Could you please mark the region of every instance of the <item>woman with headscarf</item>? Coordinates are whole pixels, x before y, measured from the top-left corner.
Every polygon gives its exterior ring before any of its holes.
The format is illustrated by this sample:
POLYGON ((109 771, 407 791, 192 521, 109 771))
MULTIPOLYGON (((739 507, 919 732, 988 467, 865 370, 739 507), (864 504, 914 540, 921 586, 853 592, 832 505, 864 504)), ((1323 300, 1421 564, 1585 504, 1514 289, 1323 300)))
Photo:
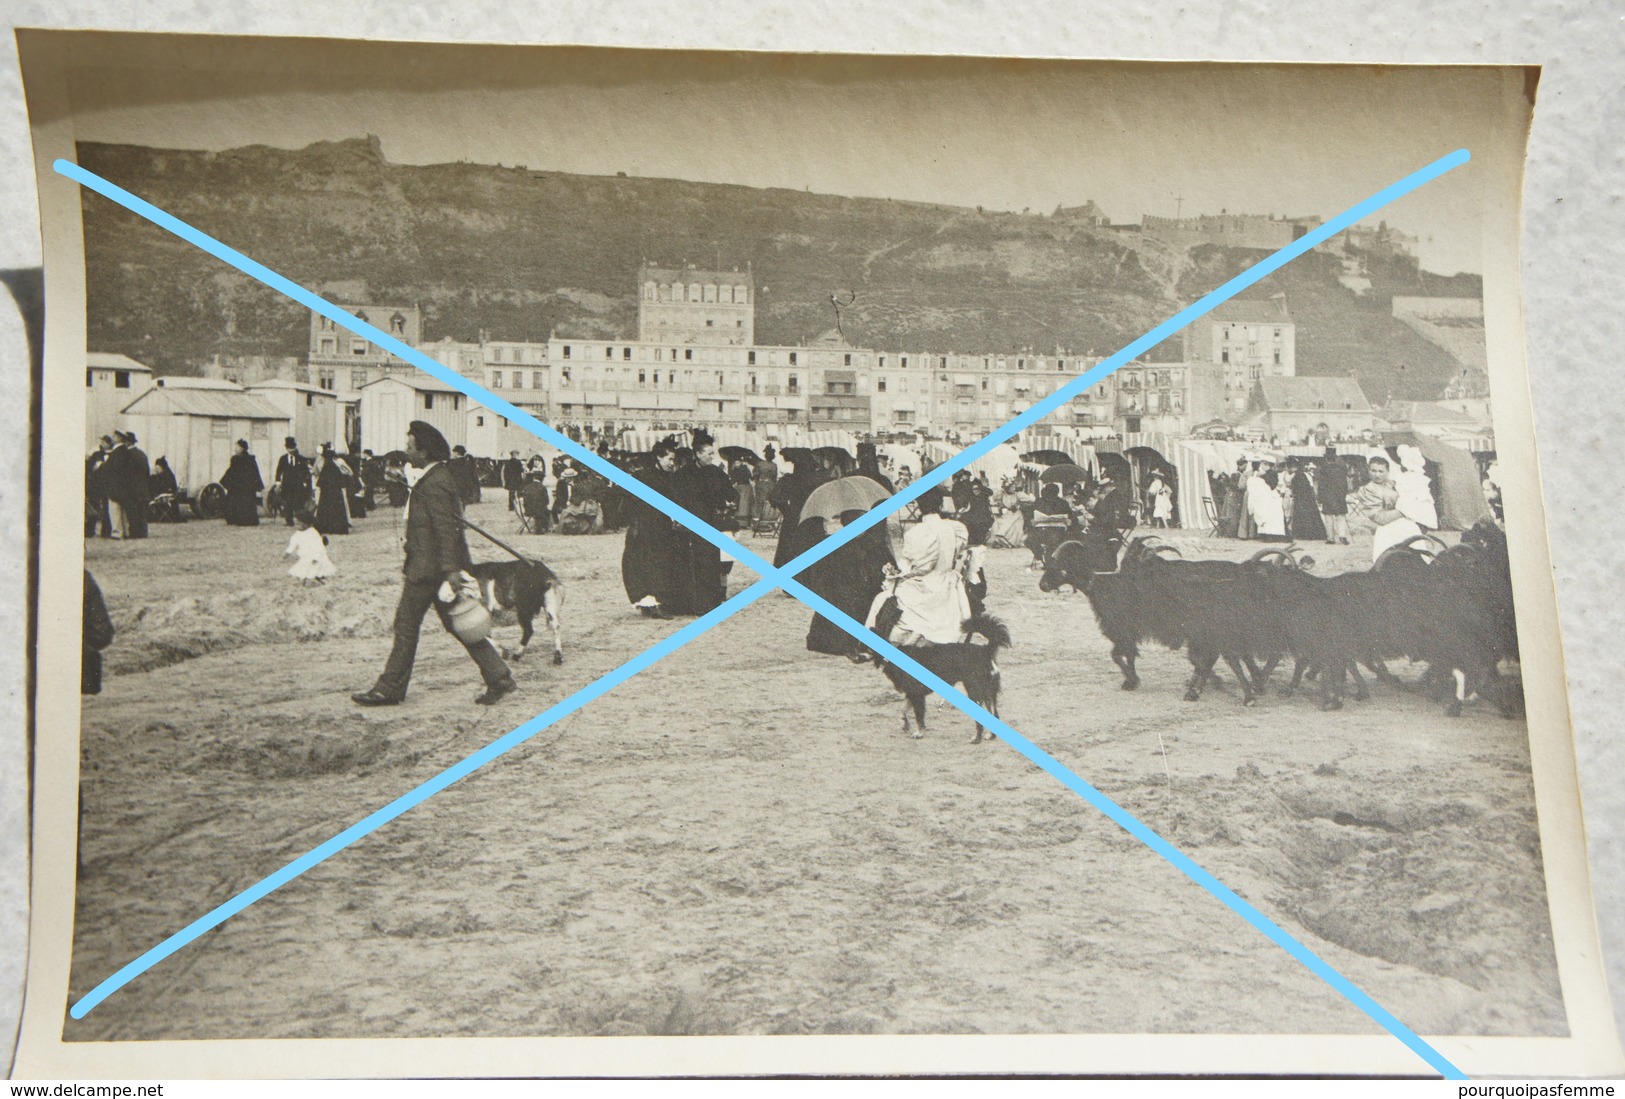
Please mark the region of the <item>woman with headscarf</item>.
POLYGON ((321 448, 315 480, 317 489, 316 528, 324 535, 343 535, 349 533, 348 488, 352 473, 337 456, 331 444, 324 444, 321 448))
POLYGON ((220 482, 226 491, 225 520, 229 526, 253 526, 259 523, 257 495, 265 488, 255 458, 250 452, 247 441, 239 439, 227 470, 220 482))

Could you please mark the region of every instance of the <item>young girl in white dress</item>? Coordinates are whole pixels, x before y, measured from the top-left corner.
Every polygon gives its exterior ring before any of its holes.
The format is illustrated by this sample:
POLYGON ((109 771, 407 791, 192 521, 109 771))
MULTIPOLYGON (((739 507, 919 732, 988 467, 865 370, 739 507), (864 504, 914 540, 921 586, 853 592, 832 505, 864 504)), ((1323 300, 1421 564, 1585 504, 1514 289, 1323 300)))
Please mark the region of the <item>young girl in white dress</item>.
POLYGON ((299 558, 289 571, 289 575, 300 580, 303 586, 323 583, 327 577, 336 574, 336 567, 331 561, 326 551, 327 539, 314 526, 314 514, 307 510, 297 516, 298 530, 291 538, 284 556, 299 558))

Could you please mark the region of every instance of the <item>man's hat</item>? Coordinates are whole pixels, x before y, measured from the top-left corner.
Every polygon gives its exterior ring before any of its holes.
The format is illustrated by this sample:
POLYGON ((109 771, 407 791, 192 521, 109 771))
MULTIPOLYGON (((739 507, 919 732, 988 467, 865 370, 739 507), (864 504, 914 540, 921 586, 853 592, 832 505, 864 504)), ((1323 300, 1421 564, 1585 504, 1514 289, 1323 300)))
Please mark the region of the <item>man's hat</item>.
POLYGON ((294 437, 290 437, 286 437, 284 442, 285 448, 292 449, 297 449, 297 441, 294 437))
POLYGON ((431 461, 444 461, 450 457, 451 451, 444 436, 432 425, 420 419, 409 422, 407 434, 417 440, 419 447, 431 461))

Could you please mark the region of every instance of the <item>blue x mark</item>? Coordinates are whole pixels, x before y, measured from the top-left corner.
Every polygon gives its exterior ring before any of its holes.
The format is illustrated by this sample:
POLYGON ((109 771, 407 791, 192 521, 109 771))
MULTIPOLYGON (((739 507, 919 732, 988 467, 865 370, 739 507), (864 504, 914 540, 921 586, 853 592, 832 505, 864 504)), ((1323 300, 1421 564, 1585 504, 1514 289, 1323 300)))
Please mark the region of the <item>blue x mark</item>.
POLYGON ((784 589, 992 731, 1252 924, 1449 1079, 1467 1079, 1457 1067, 1309 949, 1113 801, 961 692, 796 580, 798 574, 1070 400, 1198 318, 1322 242, 1470 159, 1467 150, 1457 150, 1368 198, 1219 287, 879 505, 779 569, 559 431, 438 362, 132 194, 66 160, 55 161, 55 171, 112 200, 412 364, 543 439, 683 525, 760 574, 757 582, 601 678, 258 882, 127 964, 71 1006, 69 1015, 80 1019, 113 992, 195 939, 353 843, 590 702, 777 588, 784 589))

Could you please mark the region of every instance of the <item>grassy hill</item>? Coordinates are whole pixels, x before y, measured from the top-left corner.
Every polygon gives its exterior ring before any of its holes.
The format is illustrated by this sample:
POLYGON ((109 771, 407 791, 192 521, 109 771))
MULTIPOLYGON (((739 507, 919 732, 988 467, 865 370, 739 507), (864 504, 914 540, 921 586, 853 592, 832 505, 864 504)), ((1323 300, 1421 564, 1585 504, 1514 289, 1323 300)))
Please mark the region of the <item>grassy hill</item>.
MULTIPOLYGON (((832 326, 831 292, 858 294, 842 317, 848 338, 861 345, 925 351, 998 352, 1026 348, 1108 354, 1258 256, 1244 250, 1196 249, 1185 255, 1135 234, 1098 229, 1062 212, 1047 216, 671 180, 585 176, 465 163, 424 166, 390 165, 374 139, 355 139, 291 151, 255 146, 215 153, 84 143, 79 163, 304 285, 349 301, 420 302, 428 338, 544 339, 551 332, 584 337, 634 334, 637 266, 643 261, 751 267, 758 289, 757 340, 769 344, 807 341, 832 326)), ((91 348, 126 353, 165 373, 191 373, 216 353, 302 356, 308 343, 305 310, 87 190, 84 201, 91 348)), ((1285 289, 1298 322, 1300 373, 1357 373, 1405 396, 1430 397, 1450 371, 1446 355, 1388 316, 1387 293, 1360 302, 1338 287, 1329 257, 1310 256, 1273 277, 1260 293, 1285 289)))

